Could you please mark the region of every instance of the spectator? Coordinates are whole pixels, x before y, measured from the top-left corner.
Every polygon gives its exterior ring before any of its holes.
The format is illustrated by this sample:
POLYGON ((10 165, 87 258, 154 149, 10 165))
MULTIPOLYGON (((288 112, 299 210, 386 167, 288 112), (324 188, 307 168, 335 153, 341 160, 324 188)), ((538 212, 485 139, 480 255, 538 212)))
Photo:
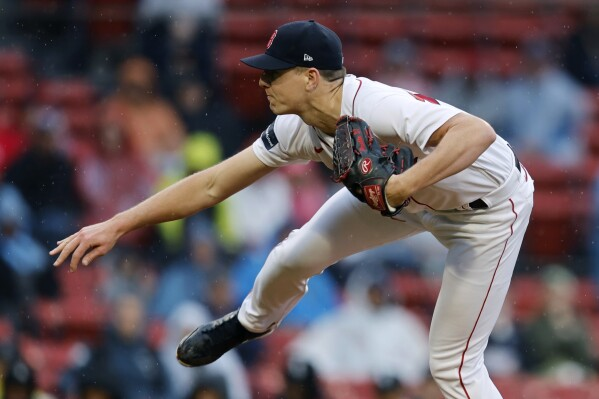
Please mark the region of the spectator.
POLYGON ((101 128, 107 130, 115 130, 121 132, 125 140, 129 141, 133 150, 140 158, 149 162, 150 170, 155 173, 157 177, 179 177, 184 173, 180 153, 185 135, 185 129, 182 121, 174 108, 168 101, 160 96, 157 85, 158 75, 155 67, 147 58, 135 56, 127 59, 120 65, 118 73, 118 87, 115 93, 105 100, 101 119, 101 128))
POLYGON ((536 374, 553 378, 559 381, 570 383, 578 383, 594 375, 595 360, 590 345, 590 338, 586 329, 584 321, 575 306, 575 302, 577 291, 577 278, 562 265, 546 265, 543 270, 541 277, 544 284, 544 305, 542 313, 524 326, 522 344, 523 361, 527 369, 536 374))
POLYGON ((570 15, 572 17, 574 28, 565 39, 563 51, 564 59, 564 67, 567 72, 582 85, 589 87, 595 86, 599 84, 599 62, 595 56, 598 52, 599 48, 594 38, 599 35, 599 26, 596 13, 588 11, 586 7, 579 5, 569 5, 570 15))
POLYGON ((29 149, 13 162, 6 172, 5 181, 14 185, 21 193, 33 211, 33 235, 48 247, 70 231, 76 230, 83 206, 81 197, 77 189, 74 166, 61 150, 61 142, 67 133, 67 125, 63 114, 55 109, 45 107, 32 110, 29 121, 31 144, 29 149))
POLYGON ((485 360, 489 373, 493 376, 505 376, 514 375, 521 371, 522 361, 520 352, 521 346, 521 331, 514 318, 512 304, 508 292, 508 298, 504 303, 502 310, 491 334, 489 340, 485 353, 485 360))
POLYGON ((226 399, 228 398, 224 384, 221 378, 210 377, 212 378, 204 378, 199 381, 196 385, 187 399, 226 399))
POLYGON ((282 399, 319 399, 323 398, 322 390, 319 379, 315 369, 311 364, 291 359, 286 365, 284 374, 285 380, 285 384, 284 391, 281 396, 282 399))
POLYGON ((442 74, 434 89, 433 95, 440 100, 454 104, 464 109, 468 109, 470 113, 486 120, 500 133, 504 132, 506 128, 506 105, 507 85, 505 79, 499 76, 497 72, 489 70, 476 70, 470 75, 459 74, 450 72, 442 74))
POLYGON ((289 181, 282 171, 274 171, 250 186, 235 194, 226 200, 226 221, 228 225, 225 229, 231 233, 231 241, 238 250, 261 247, 281 229, 289 224, 293 214, 292 199, 293 193, 289 181), (248 213, 248 209, 253 210, 248 213))
POLYGON ((586 226, 588 233, 586 246, 587 246, 589 257, 590 275, 594 282, 598 295, 599 293, 599 173, 595 172, 592 182, 592 201, 590 205, 591 212, 589 220, 586 226))
POLYGON ((585 153, 581 135, 581 127, 588 116, 587 98, 584 89, 555 63, 555 50, 550 42, 542 40, 531 40, 523 44, 522 65, 522 74, 514 76, 508 83, 505 106, 505 129, 502 136, 521 152, 523 158, 530 156, 544 157, 560 166, 577 164, 584 157, 585 153))
POLYGON ((402 399, 406 398, 404 390, 402 385, 399 379, 395 377, 382 376, 375 379, 375 383, 376 399, 402 399))
POLYGON ((2 100, 0 110, 0 174, 3 174, 6 169, 25 152, 29 145, 29 139, 27 133, 23 128, 22 123, 19 119, 22 112, 18 106, 12 105, 12 106, 5 104, 2 100))
POLYGON ((164 76, 184 75, 197 77, 207 83, 212 83, 214 79, 212 71, 213 65, 213 48, 217 40, 216 34, 217 22, 223 10, 223 0, 205 0, 201 1, 187 0, 177 0, 166 3, 160 0, 141 0, 138 7, 139 21, 138 25, 143 53, 153 61, 164 76))
POLYGON ((127 399, 118 393, 118 387, 115 383, 115 377, 112 371, 100 368, 95 364, 89 364, 77 372, 80 379, 78 389, 78 395, 79 399, 127 399))
POLYGON ((155 265, 149 262, 142 252, 131 247, 123 246, 119 245, 115 250, 114 254, 104 259, 107 274, 102 286, 102 293, 105 299, 109 302, 128 294, 133 293, 143 299, 144 304, 150 300, 155 290, 157 277, 155 269, 155 265))
MULTIPOLYGON (((339 305, 341 294, 340 290, 333 276, 333 271, 327 269, 316 279, 312 279, 309 283, 310 295, 305 295, 284 320, 282 326, 306 327, 319 318, 334 311, 339 305)), ((256 276, 260 271, 270 251, 274 242, 278 242, 289 234, 290 227, 286 226, 271 240, 256 248, 249 248, 241 252, 231 268, 231 279, 233 294, 238 305, 242 302, 246 294, 251 290, 256 276)), ((248 345, 255 343, 251 341, 248 345)))
POLYGON ((178 305, 169 313, 169 317, 165 320, 166 330, 165 338, 159 347, 159 356, 165 367, 169 380, 169 393, 166 397, 173 399, 197 398, 197 383, 207 383, 216 379, 223 379, 224 390, 228 399, 247 399, 251 397, 249 384, 244 367, 236 351, 232 351, 227 353, 214 363, 201 368, 183 368, 177 361, 173 354, 182 338, 197 327, 196 323, 210 320, 212 316, 207 307, 197 302, 187 301, 178 305))
POLYGON ((248 134, 247 129, 232 110, 229 104, 223 100, 200 79, 183 79, 176 85, 174 99, 178 110, 186 126, 188 132, 210 134, 216 137, 222 147, 225 157, 229 157, 235 154, 240 149, 248 134))
POLYGON ((435 382, 432 376, 428 376, 426 380, 421 384, 417 387, 416 392, 415 399, 442 399, 443 397, 440 391, 438 386, 435 382))
POLYGON ((6 373, 0 381, 0 398, 7 399, 53 399, 54 397, 37 388, 36 377, 33 369, 26 364, 23 360, 17 359, 8 366, 6 373))
MULTIPOLYGON (((83 223, 96 223, 124 210, 141 201, 153 193, 156 178, 148 166, 133 149, 129 137, 115 125, 107 125, 99 132, 94 153, 83 158, 79 163, 78 184, 87 207, 83 217, 83 223)), ((152 229, 146 228, 123 237, 123 243, 127 245, 141 245, 148 242, 152 236, 152 229)))
POLYGON ((188 238, 188 255, 166 267, 161 274, 156 291, 152 298, 150 311, 155 316, 164 319, 180 304, 187 301, 195 301, 207 303, 210 284, 220 273, 219 269, 223 268, 223 258, 213 231, 210 225, 204 221, 196 223, 190 223, 188 238))
POLYGON ((9 184, 0 183, 0 272, 2 276, 0 280, 0 313, 9 313, 12 318, 18 317, 17 313, 25 310, 34 300, 37 296, 37 280, 43 276, 43 271, 50 266, 45 247, 30 234, 31 222, 31 211, 16 188, 9 184))
POLYGON ((122 398, 133 399, 165 398, 167 389, 167 379, 162 363, 157 354, 149 345, 144 334, 145 330, 144 319, 144 305, 138 296, 130 294, 124 294, 113 301, 112 311, 113 319, 105 334, 103 343, 93 352, 90 362, 103 370, 107 370, 111 372, 113 382, 122 398))
POLYGON ((293 209, 291 217, 290 224, 295 227, 301 226, 309 220, 336 189, 330 182, 326 180, 322 171, 321 166, 316 163, 308 163, 306 164, 293 164, 287 166, 281 170, 286 176, 291 187, 292 205, 293 209))
POLYGON ((358 381, 368 381, 380 375, 395 377, 407 386, 415 386, 423 381, 428 372, 428 335, 425 327, 412 313, 389 301, 386 292, 388 275, 385 269, 374 266, 356 268, 346 283, 347 302, 335 312, 316 321, 296 338, 290 346, 292 358, 305 361, 313 364, 318 374, 324 378, 339 379, 350 379, 358 381))
POLYGON ((411 39, 402 38, 400 39, 393 39, 386 43, 383 48, 383 53, 384 57, 380 72, 374 76, 374 79, 381 82, 392 86, 399 87, 418 93, 427 94, 432 93, 434 86, 432 82, 423 74, 419 63, 422 61, 415 43, 411 39))

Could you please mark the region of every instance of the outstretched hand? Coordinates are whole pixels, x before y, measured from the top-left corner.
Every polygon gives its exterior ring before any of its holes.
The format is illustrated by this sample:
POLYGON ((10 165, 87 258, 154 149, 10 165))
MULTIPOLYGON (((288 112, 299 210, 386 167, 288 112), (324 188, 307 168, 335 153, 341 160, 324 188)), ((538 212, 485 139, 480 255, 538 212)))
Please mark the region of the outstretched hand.
POLYGON ((52 265, 59 266, 71 255, 70 268, 71 273, 76 271, 79 264, 88 265, 97 258, 109 252, 114 246, 122 234, 119 231, 113 220, 107 220, 107 221, 85 227, 74 234, 57 242, 57 247, 48 253, 53 256, 58 254, 58 257, 52 265))

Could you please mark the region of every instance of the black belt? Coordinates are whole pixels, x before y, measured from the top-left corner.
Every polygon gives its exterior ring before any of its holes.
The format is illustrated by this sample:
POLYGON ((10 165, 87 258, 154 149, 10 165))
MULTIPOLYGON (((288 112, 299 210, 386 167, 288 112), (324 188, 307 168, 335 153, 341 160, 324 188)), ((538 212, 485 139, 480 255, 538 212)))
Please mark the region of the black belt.
MULTIPOLYGON (((474 210, 483 209, 487 209, 488 205, 481 199, 478 199, 468 204, 470 208, 474 210)), ((515 167, 519 170, 517 171, 521 172, 521 165, 515 153, 510 145, 508 143, 508 146, 512 152, 514 156, 515 162, 515 167)))

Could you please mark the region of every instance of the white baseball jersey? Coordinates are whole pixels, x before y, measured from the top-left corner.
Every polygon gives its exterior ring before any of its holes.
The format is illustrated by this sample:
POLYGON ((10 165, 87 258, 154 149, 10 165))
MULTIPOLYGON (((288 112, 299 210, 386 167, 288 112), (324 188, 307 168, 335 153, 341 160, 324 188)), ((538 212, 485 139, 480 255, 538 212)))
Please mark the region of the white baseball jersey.
MULTIPOLYGON (((429 364, 431 373, 446 399, 501 399, 501 395, 493 383, 484 364, 484 351, 504 301, 533 206, 534 181, 519 163, 505 140, 499 137, 470 167, 413 194, 410 204, 398 215, 388 219, 358 200, 347 189, 338 190, 305 225, 294 231, 271 251, 250 292, 240 308, 238 319, 249 331, 262 332, 275 328, 308 290, 308 280, 339 260, 359 252, 428 231, 448 249, 442 284, 431 322, 429 340, 429 364), (487 207, 482 207, 479 200, 484 201, 487 207)), ((356 116, 366 121, 380 140, 387 143, 409 146, 418 158, 426 157, 433 149, 426 146, 431 135, 451 117, 464 111, 429 97, 348 74, 344 82, 341 114, 356 116)), ((298 116, 286 115, 277 117, 254 144, 253 149, 258 158, 268 166, 276 167, 295 162, 320 161, 332 168, 332 146, 334 138, 304 123, 298 116)))
MULTIPOLYGON (((424 95, 385 85, 365 78, 347 75, 344 82, 341 114, 359 117, 367 122, 375 134, 382 142, 410 147, 416 157, 423 158, 433 150, 425 145, 433 133, 451 117, 463 111, 455 107, 424 95)), ((413 212, 426 208, 434 210, 465 209, 470 202, 481 198, 489 207, 512 194, 504 185, 509 182, 515 161, 513 152, 501 137, 497 137, 496 141, 468 168, 414 194, 411 203, 404 211, 413 212)), ((334 138, 305 123, 296 115, 278 116, 253 145, 254 151, 260 160, 270 167, 277 167, 291 163, 305 161, 320 161, 332 169, 332 146, 334 138)))

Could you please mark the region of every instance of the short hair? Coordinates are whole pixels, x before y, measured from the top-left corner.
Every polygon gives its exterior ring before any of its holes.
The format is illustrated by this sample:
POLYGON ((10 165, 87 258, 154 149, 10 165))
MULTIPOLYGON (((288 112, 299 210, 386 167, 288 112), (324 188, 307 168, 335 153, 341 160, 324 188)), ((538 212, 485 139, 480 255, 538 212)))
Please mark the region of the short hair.
MULTIPOLYGON (((318 70, 321 76, 324 80, 328 82, 332 82, 337 80, 342 79, 346 76, 346 68, 342 67, 341 69, 329 70, 318 70)), ((308 67, 304 67, 298 66, 296 68, 299 74, 300 73, 308 69, 308 67)))
POLYGON ((341 69, 331 70, 319 70, 320 74, 326 81, 331 82, 332 82, 339 79, 343 79, 346 75, 346 69, 347 68, 343 67, 341 69))

